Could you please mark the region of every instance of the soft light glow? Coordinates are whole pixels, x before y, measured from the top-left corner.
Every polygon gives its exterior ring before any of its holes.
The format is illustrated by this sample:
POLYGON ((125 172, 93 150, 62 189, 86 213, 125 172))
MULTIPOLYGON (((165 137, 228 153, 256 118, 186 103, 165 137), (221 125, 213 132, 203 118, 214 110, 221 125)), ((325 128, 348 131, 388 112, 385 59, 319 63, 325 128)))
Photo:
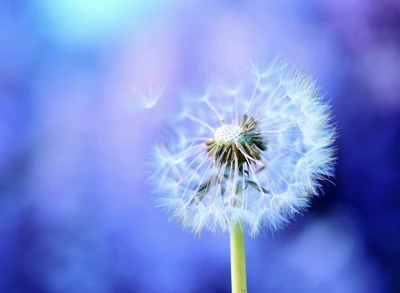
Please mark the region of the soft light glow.
POLYGON ((76 44, 85 44, 97 41, 109 35, 133 20, 141 13, 143 13, 150 7, 159 1, 157 0, 87 0, 83 1, 65 0, 37 0, 33 3, 35 12, 39 14, 39 18, 42 25, 41 28, 53 38, 63 43, 76 44))

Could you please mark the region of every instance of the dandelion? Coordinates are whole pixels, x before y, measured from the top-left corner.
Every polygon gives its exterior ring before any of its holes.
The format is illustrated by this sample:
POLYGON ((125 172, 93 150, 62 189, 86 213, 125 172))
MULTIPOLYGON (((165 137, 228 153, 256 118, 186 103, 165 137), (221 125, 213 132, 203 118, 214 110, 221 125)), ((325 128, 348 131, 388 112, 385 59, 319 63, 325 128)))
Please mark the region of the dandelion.
POLYGON ((186 109, 178 115, 178 121, 173 125, 178 134, 176 139, 156 147, 154 154, 154 181, 160 194, 159 205, 170 211, 171 217, 178 220, 185 227, 197 234, 204 229, 215 231, 231 231, 231 251, 233 292, 245 292, 246 285, 243 232, 246 228, 252 236, 266 230, 278 230, 285 226, 294 216, 308 208, 311 196, 318 194, 321 188, 321 181, 333 175, 335 158, 333 144, 336 133, 331 121, 330 106, 322 101, 323 97, 312 78, 289 66, 276 61, 264 69, 253 66, 246 82, 232 89, 221 83, 210 85, 205 92, 197 96, 185 96, 186 109))

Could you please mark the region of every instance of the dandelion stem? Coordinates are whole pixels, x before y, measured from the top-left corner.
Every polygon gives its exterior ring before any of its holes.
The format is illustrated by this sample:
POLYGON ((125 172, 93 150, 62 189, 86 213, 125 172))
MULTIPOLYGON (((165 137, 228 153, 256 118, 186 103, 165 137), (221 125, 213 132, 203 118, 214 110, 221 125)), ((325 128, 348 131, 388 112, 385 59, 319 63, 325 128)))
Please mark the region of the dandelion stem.
POLYGON ((232 293, 247 293, 246 271, 245 254, 244 233, 244 229, 242 223, 238 221, 231 232, 230 238, 231 258, 231 273, 232 289, 232 293))

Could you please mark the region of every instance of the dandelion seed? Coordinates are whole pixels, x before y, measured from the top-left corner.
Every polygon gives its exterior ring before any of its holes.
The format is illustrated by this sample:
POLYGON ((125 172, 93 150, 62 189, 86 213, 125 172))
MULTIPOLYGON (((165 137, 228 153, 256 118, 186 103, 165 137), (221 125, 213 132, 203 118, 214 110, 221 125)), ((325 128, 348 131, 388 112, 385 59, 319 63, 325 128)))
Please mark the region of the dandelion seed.
POLYGON ((156 87, 152 87, 146 92, 144 92, 136 88, 131 89, 133 93, 132 98, 132 100, 128 102, 128 106, 133 108, 136 110, 144 110, 153 108, 157 103, 163 94, 164 90, 164 87, 160 86, 156 87))
MULTIPOLYGON (((186 105, 182 123, 174 125, 180 137, 178 141, 156 147, 154 159, 154 182, 161 196, 158 201, 159 205, 170 211, 171 217, 181 222, 184 227, 198 233, 204 229, 215 231, 233 231, 235 226, 240 221, 253 236, 267 229, 275 230, 280 229, 293 217, 308 207, 311 196, 316 195, 321 188, 321 181, 333 176, 335 158, 333 145, 336 133, 331 121, 330 106, 324 103, 312 78, 301 73, 293 67, 275 61, 264 70, 254 64, 247 81, 230 92, 224 84, 214 85, 207 90, 207 98, 185 98, 186 105)), ((158 94, 154 99, 143 98, 151 107, 158 98, 158 94)))

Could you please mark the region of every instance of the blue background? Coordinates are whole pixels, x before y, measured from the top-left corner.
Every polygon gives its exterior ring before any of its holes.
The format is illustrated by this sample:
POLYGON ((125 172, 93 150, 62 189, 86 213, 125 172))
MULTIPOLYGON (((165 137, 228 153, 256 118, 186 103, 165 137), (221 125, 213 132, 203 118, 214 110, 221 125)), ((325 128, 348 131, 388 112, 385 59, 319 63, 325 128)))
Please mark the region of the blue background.
POLYGON ((150 147, 157 138, 162 117, 175 114, 180 105, 178 94, 182 85, 194 85, 210 72, 229 74, 251 57, 258 56, 268 60, 278 54, 313 74, 332 104, 338 128, 338 160, 335 184, 324 183, 325 195, 314 200, 312 206, 304 216, 300 216, 283 232, 246 239, 249 292, 400 292, 400 37, 400 2, 396 0, 213 1, 109 0, 31 0, 2 0, 0 4, 0 293, 53 293, 150 292, 173 293, 230 292, 229 235, 204 234, 196 236, 184 231, 163 212, 154 208, 154 199, 146 180, 149 171, 144 163, 150 156, 150 147), (165 89, 157 104, 150 108, 140 98, 134 88, 146 90, 153 85, 164 85, 165 89))

